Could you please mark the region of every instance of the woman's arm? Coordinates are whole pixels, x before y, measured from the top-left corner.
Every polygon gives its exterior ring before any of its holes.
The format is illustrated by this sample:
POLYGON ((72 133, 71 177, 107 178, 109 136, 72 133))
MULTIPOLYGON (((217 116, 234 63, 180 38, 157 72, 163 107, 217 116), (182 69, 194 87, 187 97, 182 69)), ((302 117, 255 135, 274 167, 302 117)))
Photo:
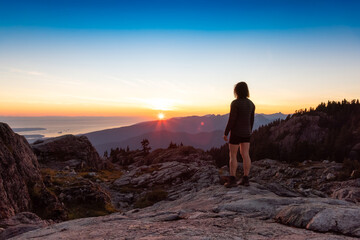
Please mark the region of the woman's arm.
POLYGON ((229 117, 227 125, 225 130, 224 134, 226 137, 234 126, 236 121, 237 115, 237 110, 235 106, 234 102, 232 102, 231 105, 229 117))
POLYGON ((251 119, 250 120, 251 126, 251 130, 252 132, 254 122, 255 108, 255 104, 251 114, 251 119))

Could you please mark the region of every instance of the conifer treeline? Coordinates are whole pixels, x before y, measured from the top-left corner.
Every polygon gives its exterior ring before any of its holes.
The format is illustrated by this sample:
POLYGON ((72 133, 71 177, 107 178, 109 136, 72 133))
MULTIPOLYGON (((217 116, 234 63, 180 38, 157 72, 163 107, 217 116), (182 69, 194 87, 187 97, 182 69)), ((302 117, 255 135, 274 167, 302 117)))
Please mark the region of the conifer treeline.
MULTIPOLYGON (((265 158, 269 158, 289 162, 294 162, 303 161, 309 159, 317 161, 326 159, 332 161, 342 162, 349 158, 358 159, 360 153, 350 151, 355 144, 360 143, 360 104, 358 99, 349 102, 345 99, 340 102, 332 101, 320 104, 315 108, 303 109, 297 110, 294 115, 289 116, 284 120, 279 119, 254 131, 251 138, 250 154, 253 161, 259 160, 265 158), (293 146, 289 152, 285 152, 279 145, 279 141, 271 141, 269 136, 271 135, 271 127, 280 125, 293 118, 300 117, 305 115, 312 116, 320 116, 319 127, 325 129, 327 134, 322 142, 315 143, 308 141, 299 141, 293 146)), ((228 146, 226 144, 218 148, 213 148, 208 151, 214 158, 218 166, 222 166, 228 163, 228 146)))

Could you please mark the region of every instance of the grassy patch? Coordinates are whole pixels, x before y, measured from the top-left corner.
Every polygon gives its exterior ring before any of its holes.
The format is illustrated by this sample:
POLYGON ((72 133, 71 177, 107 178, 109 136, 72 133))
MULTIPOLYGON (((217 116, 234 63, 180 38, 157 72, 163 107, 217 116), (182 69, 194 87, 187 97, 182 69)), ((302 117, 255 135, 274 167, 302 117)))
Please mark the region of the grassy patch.
POLYGON ((107 215, 118 211, 110 204, 106 204, 103 208, 101 205, 101 207, 89 204, 75 204, 77 205, 72 205, 66 206, 68 211, 68 220, 80 218, 90 217, 94 217, 107 215))
POLYGON ((144 190, 134 187, 133 185, 129 184, 130 185, 125 185, 121 187, 120 187, 119 191, 122 193, 140 193, 144 190))
MULTIPOLYGON (((343 181, 346 180, 350 179, 350 174, 351 176, 352 171, 360 171, 360 162, 356 160, 345 159, 343 163, 341 171, 337 174, 337 180, 343 181)), ((360 176, 354 176, 356 178, 360 176)))
POLYGON ((50 190, 45 188, 41 183, 28 183, 28 189, 29 195, 32 201, 31 206, 33 212, 43 219, 59 219, 59 216, 62 220, 64 216, 61 216, 63 211, 62 209, 54 208, 54 202, 51 201, 55 200, 55 198, 56 194, 55 194, 51 191, 50 190))
MULTIPOLYGON (((122 172, 118 170, 105 170, 98 172, 97 171, 95 177, 88 174, 90 172, 81 172, 74 175, 69 175, 68 172, 61 171, 57 171, 49 168, 44 168, 40 170, 43 178, 47 180, 48 184, 47 189, 52 193, 58 196, 67 189, 75 188, 84 186, 84 178, 88 179, 93 180, 99 179, 103 181, 105 180, 107 181, 114 180, 118 178, 122 175, 122 172)), ((65 206, 68 217, 66 220, 88 217, 103 216, 112 213, 117 212, 110 202, 100 203, 79 202, 73 201, 70 202, 64 201, 65 206)), ((41 194, 41 189, 37 189, 36 185, 31 187, 31 192, 30 192, 34 199, 38 199, 41 194)))
POLYGON ((155 203, 166 199, 168 194, 165 190, 161 189, 155 189, 150 192, 148 192, 142 197, 135 202, 134 207, 137 208, 144 208, 152 205, 155 204, 155 203))
POLYGON ((60 186, 60 187, 64 186, 68 186, 70 183, 75 182, 77 181, 76 176, 69 176, 68 174, 61 172, 63 171, 58 171, 48 168, 42 168, 44 169, 40 169, 41 174, 43 178, 43 179, 47 179, 52 184, 56 186, 60 186))
POLYGON ((57 186, 62 187, 68 186, 73 183, 78 181, 77 180, 76 177, 68 176, 63 176, 59 177, 55 177, 52 181, 53 184, 57 186))
POLYGON ((50 168, 42 168, 41 167, 40 172, 43 177, 46 176, 54 177, 56 175, 57 171, 50 168))
POLYGON ((90 172, 82 172, 78 173, 79 176, 95 181, 98 179, 104 182, 110 181, 111 182, 119 178, 123 175, 123 172, 119 170, 102 170, 94 173, 96 174, 93 176, 89 175, 90 172))
POLYGON ((123 172, 119 170, 100 170, 102 171, 98 172, 100 178, 103 180, 113 181, 119 178, 123 175, 123 172))

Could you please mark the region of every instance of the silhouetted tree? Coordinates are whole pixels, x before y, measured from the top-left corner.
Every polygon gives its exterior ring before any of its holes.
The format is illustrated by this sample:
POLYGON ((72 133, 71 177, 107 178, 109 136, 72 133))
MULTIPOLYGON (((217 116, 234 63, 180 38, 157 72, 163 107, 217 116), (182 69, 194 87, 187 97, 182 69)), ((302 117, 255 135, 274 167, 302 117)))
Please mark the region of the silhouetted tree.
POLYGON ((215 165, 220 168, 221 167, 229 164, 229 148, 227 144, 225 144, 220 147, 221 148, 212 148, 206 152, 212 156, 215 162, 215 165))
POLYGON ((168 147, 168 149, 177 148, 178 147, 176 143, 174 143, 171 141, 168 147))
POLYGON ((143 150, 144 155, 146 155, 150 152, 151 148, 150 146, 149 148, 149 144, 150 144, 148 139, 143 139, 141 142, 142 148, 142 152, 143 150))

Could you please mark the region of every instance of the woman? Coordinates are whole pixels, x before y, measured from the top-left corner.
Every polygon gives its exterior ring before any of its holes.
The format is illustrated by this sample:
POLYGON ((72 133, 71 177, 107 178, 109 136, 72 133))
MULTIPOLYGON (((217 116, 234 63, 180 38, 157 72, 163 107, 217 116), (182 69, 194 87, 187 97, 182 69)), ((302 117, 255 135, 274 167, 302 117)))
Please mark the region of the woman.
POLYGON ((223 185, 226 187, 231 187, 236 186, 237 155, 238 150, 240 146, 240 151, 243 161, 244 174, 242 178, 237 184, 242 185, 249 186, 249 175, 251 164, 251 160, 249 154, 250 142, 250 138, 253 126, 254 120, 255 105, 253 103, 249 98, 249 92, 247 84, 244 82, 240 82, 235 85, 234 90, 234 94, 236 98, 231 104, 229 119, 227 124, 223 138, 227 143, 229 131, 230 133, 229 148, 230 162, 229 160, 230 176, 227 182, 223 185))

